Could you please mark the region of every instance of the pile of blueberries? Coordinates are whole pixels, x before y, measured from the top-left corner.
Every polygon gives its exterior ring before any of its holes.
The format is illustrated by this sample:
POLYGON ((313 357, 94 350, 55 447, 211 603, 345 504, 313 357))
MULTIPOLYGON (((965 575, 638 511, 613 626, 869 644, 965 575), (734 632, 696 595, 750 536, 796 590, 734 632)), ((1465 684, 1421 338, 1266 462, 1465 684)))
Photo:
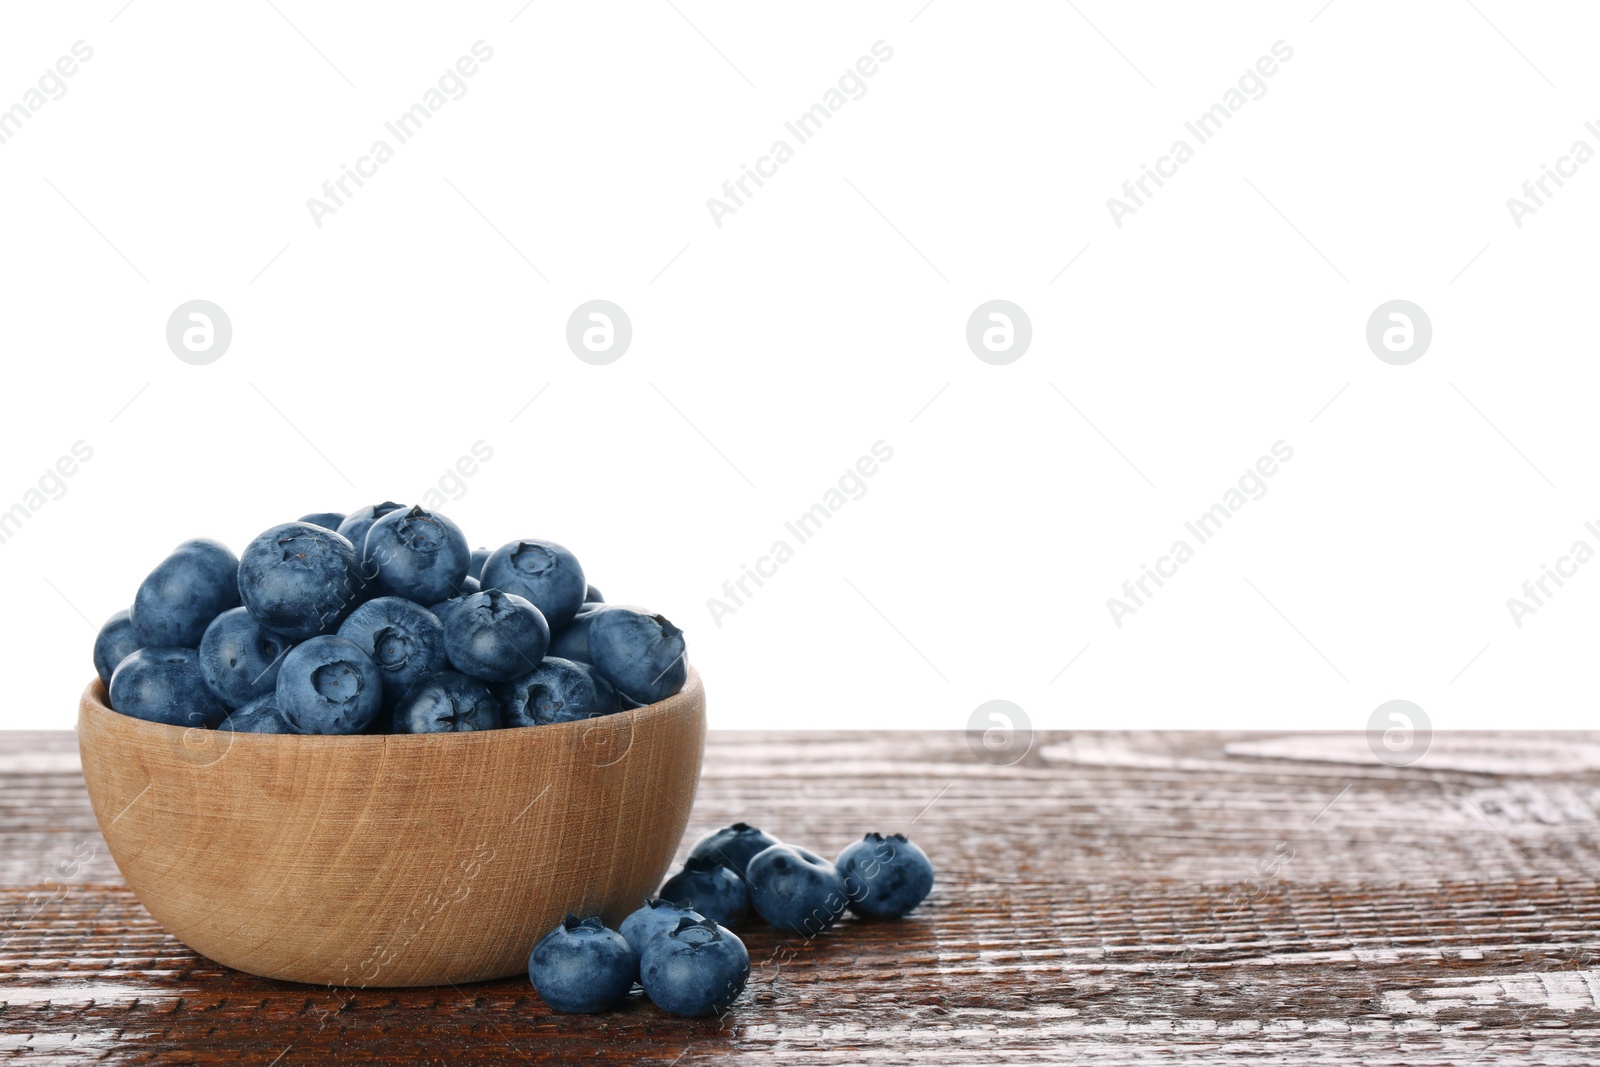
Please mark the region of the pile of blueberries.
POLYGON ((548 540, 517 540, 494 551, 471 549, 459 526, 438 512, 386 502, 345 514, 319 513, 270 528, 251 541, 240 558, 214 539, 185 541, 144 579, 130 608, 113 615, 97 634, 93 659, 114 711, 159 723, 261 733, 337 734, 454 732, 572 721, 655 703, 680 691, 688 674, 684 634, 661 614, 605 603, 570 550, 548 540))
POLYGON ((724 1013, 743 991, 750 972, 749 955, 741 939, 728 928, 744 921, 751 910, 780 931, 810 938, 830 928, 847 909, 869 919, 902 918, 926 898, 935 878, 929 858, 903 834, 870 833, 846 847, 832 864, 806 849, 783 843, 757 828, 740 822, 711 833, 695 844, 681 869, 662 886, 658 896, 627 917, 618 930, 607 929, 600 918, 570 916, 537 943, 529 959, 529 977, 540 996, 557 1012, 596 1013, 617 1005, 637 982, 651 1001, 670 1014, 693 1017, 724 1013))

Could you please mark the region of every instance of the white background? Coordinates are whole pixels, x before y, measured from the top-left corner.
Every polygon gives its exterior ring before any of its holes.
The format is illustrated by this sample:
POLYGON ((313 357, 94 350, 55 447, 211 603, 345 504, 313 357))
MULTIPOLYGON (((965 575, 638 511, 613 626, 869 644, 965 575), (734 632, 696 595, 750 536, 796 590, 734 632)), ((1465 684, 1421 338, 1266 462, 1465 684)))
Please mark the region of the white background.
POLYGON ((0 20, 0 108, 14 104, 79 39, 95 54, 0 151, 6 413, 0 433, 0 510, 16 502, 80 439, 94 455, 0 550, 5 727, 70 727, 96 627, 177 541, 208 534, 239 548, 260 529, 306 512, 420 497, 480 439, 494 454, 445 509, 478 545, 542 536, 571 546, 609 598, 660 609, 685 627, 716 727, 961 728, 983 700, 1014 700, 1037 726, 1360 728, 1382 700, 1416 700, 1438 728, 1591 726, 1600 561, 1582 569, 1518 629, 1505 603, 1597 521, 1593 263, 1600 161, 1590 163, 1519 230, 1505 202, 1600 119, 1599 17, 1583 4, 1466 3, 1036 4, 721 4, 695 0, 334 10, 293 0, 236 5, 110 0, 94 5, 8 5, 0 20), (1295 454, 1227 527, 1119 629, 1105 605, 1279 439, 1295 454), (706 605, 879 439, 895 450, 866 488, 720 628, 706 605), (1105 205, 1281 39, 1294 58, 1121 229, 1105 205), (494 57, 320 229, 305 205, 481 39, 494 57), (894 57, 720 229, 705 202, 761 154, 880 39, 894 57), (1395 297, 1418 302, 1433 320, 1433 346, 1409 367, 1379 362, 1363 337, 1372 309, 1395 297), (164 342, 170 312, 195 297, 221 304, 233 323, 232 347, 209 367, 180 363, 164 342), (991 298, 1014 300, 1032 318, 1032 347, 1007 367, 981 363, 964 342, 967 316, 991 298), (587 366, 565 347, 567 316, 592 297, 626 308, 635 339, 616 364, 587 366))

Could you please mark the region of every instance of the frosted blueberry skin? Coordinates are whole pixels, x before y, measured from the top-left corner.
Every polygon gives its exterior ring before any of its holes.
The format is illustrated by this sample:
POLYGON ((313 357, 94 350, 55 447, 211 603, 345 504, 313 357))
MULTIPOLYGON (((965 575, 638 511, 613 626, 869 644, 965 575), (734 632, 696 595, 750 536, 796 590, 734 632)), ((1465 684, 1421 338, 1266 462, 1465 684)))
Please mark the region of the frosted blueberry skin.
POLYGON ((200 665, 207 686, 227 707, 236 708, 274 691, 282 659, 293 645, 288 640, 266 629, 242 606, 220 613, 206 629, 200 644, 200 665))
POLYGON ((428 733, 465 732, 500 728, 501 718, 499 703, 482 682, 453 671, 442 671, 419 679, 411 685, 396 705, 392 717, 393 733, 428 733))
POLYGON ((133 628, 129 610, 122 610, 112 615, 99 630, 94 644, 93 659, 97 674, 103 684, 109 686, 112 674, 123 659, 141 647, 133 628))
POLYGON ((322 527, 329 530, 337 532, 345 517, 344 513, 311 513, 300 517, 297 521, 305 522, 322 527))
POLYGON ((700 1017, 725 1012, 741 994, 749 977, 749 956, 744 944, 735 934, 712 921, 684 918, 673 928, 649 940, 640 959, 640 980, 648 998, 665 1012, 683 1017, 700 1017))
POLYGON ((609 1009, 622 1000, 630 990, 637 970, 637 960, 627 941, 617 931, 606 929, 599 917, 582 919, 569 914, 562 924, 543 937, 535 946, 529 958, 528 973, 535 990, 551 1008, 564 1013, 595 1013, 609 1009))
POLYGON ((443 625, 433 612, 412 601, 398 597, 378 597, 357 607, 339 628, 338 636, 355 643, 381 671, 385 708, 392 711, 406 691, 417 679, 447 669, 443 625))
POLYGON ((391 512, 403 509, 403 505, 388 500, 382 503, 364 506, 348 514, 338 526, 336 531, 352 543, 359 558, 363 551, 367 534, 374 523, 391 512))
POLYGON ((451 519, 417 505, 408 509, 392 511, 372 524, 361 548, 363 573, 376 595, 400 596, 425 605, 456 594, 468 574, 470 551, 464 534, 451 519))
POLYGON ((630 608, 613 606, 593 612, 587 625, 587 658, 613 685, 621 694, 640 705, 655 703, 680 692, 687 678, 686 647, 682 631, 662 615, 650 614, 630 608))
POLYGON ((297 732, 277 709, 275 693, 268 693, 229 713, 217 726, 218 730, 253 733, 286 734, 297 732))
POLYGON ((662 898, 652 898, 626 918, 617 929, 633 950, 636 957, 641 958, 648 943, 660 934, 677 927, 680 920, 686 918, 697 921, 703 921, 705 917, 691 908, 680 906, 662 898))
POLYGON ((587 584, 584 599, 584 604, 603 604, 605 599, 599 588, 591 584, 587 584))
POLYGON ((485 562, 479 578, 483 588, 496 588, 523 597, 539 608, 552 631, 559 631, 569 624, 583 603, 587 585, 582 568, 574 554, 561 545, 548 541, 528 539, 511 542, 492 552, 485 562))
POLYGON ((138 589, 130 613, 135 633, 142 647, 198 647, 207 625, 220 613, 240 604, 238 572, 240 561, 219 541, 202 538, 183 542, 145 578, 138 589))
POLYGON ((487 548, 479 547, 472 550, 470 556, 468 570, 468 576, 474 579, 481 579, 483 567, 491 552, 487 548))
POLYGON ((749 861, 746 871, 752 905, 761 917, 775 928, 806 937, 815 936, 830 928, 847 908, 846 884, 834 864, 807 850, 793 845, 777 844, 763 850, 749 861))
POLYGON ((658 891, 659 897, 685 907, 691 907, 709 919, 725 926, 732 926, 743 920, 749 911, 751 898, 745 879, 729 868, 715 862, 690 859, 679 872, 667 880, 658 891))
POLYGON ((548 650, 550 634, 545 618, 533 604, 520 596, 491 588, 463 598, 443 620, 445 649, 451 665, 458 671, 487 682, 509 681, 536 669, 548 650))
POLYGON ((353 734, 362 732, 379 712, 383 703, 381 671, 355 643, 332 634, 312 638, 292 649, 282 661, 275 690, 275 705, 296 732, 310 734, 353 734))
POLYGON ((119 713, 148 721, 186 727, 214 727, 229 710, 206 686, 200 666, 198 650, 193 648, 141 648, 122 660, 113 673, 108 693, 112 708, 119 713))
POLYGON ((885 835, 873 832, 847 846, 838 856, 835 865, 844 881, 850 910, 865 917, 878 919, 899 918, 910 912, 928 896, 934 883, 933 867, 926 854, 903 834, 885 835))
POLYGON ((498 683, 491 688, 500 704, 503 724, 508 727, 534 726, 585 719, 617 712, 622 707, 611 684, 586 665, 547 655, 533 671, 506 682, 498 683))
POLYGON ((718 863, 729 868, 744 878, 749 861, 757 854, 769 847, 781 843, 775 837, 743 822, 738 822, 704 836, 691 849, 688 858, 707 863, 718 863))
POLYGON ((293 522, 272 527, 252 540, 239 560, 238 593, 250 614, 266 628, 296 642, 320 635, 332 635, 357 604, 366 598, 355 549, 344 536, 309 523, 293 522))

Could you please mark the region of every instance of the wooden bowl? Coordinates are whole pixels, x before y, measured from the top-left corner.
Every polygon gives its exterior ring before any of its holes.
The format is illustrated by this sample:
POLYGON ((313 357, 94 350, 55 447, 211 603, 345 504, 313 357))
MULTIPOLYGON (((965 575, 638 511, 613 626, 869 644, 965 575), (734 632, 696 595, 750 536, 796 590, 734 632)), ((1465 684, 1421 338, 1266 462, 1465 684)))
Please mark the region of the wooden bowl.
POLYGON ((613 928, 658 888, 680 842, 696 792, 704 743, 704 690, 692 667, 684 689, 674 697, 643 708, 579 722, 459 734, 328 736, 246 734, 156 724, 113 712, 98 679, 83 694, 77 728, 84 776, 97 821, 124 878, 152 916, 191 949, 226 966, 267 978, 347 986, 410 986, 479 981, 523 973, 534 943, 568 912, 602 915, 613 928))

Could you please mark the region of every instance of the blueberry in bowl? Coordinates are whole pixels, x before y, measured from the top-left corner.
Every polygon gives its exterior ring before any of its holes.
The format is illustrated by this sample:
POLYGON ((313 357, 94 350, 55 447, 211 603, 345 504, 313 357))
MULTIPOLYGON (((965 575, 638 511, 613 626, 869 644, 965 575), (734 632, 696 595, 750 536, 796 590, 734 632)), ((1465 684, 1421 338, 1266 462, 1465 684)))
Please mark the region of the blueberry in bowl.
POLYGON ((460 732, 497 729, 501 724, 500 705, 483 682, 452 671, 445 670, 420 678, 414 682, 397 703, 393 713, 393 732, 418 734, 460 732))
POLYGON ((587 584, 581 565, 573 553, 556 542, 528 539, 509 543, 491 553, 485 561, 479 579, 483 588, 498 588, 525 598, 538 607, 552 631, 562 629, 572 620, 584 602, 587 584))
POLYGON ((496 682, 508 681, 537 668, 549 647, 550 633, 545 618, 538 608, 521 596, 490 588, 465 597, 449 611, 443 622, 445 652, 452 666, 458 671, 483 681, 496 682))
POLYGON ((134 631, 142 647, 197 647, 208 624, 218 613, 240 604, 239 575, 240 561, 221 543, 205 537, 183 542, 147 576, 138 588, 130 614, 134 631))
MULTIPOLYGON (((457 984, 525 973, 534 945, 571 910, 615 927, 660 885, 679 846, 697 786, 704 738, 704 692, 698 673, 688 668, 680 687, 649 704, 623 696, 597 668, 548 657, 532 605, 488 629, 526 659, 508 678, 491 681, 462 674, 444 642, 445 626, 468 601, 515 605, 513 589, 472 590, 470 551, 453 563, 453 537, 441 541, 448 566, 429 566, 415 537, 394 540, 417 549, 390 579, 422 582, 441 573, 454 584, 437 595, 425 583, 382 595, 351 538, 318 522, 295 521, 273 526, 250 542, 234 564, 223 548, 191 547, 168 570, 195 594, 187 600, 150 581, 144 621, 174 623, 174 645, 152 645, 138 633, 139 606, 111 618, 94 639, 94 674, 79 703, 78 740, 91 806, 125 881, 158 922, 190 948, 224 965, 268 978, 353 987, 457 984)), ((374 506, 347 514, 339 529, 359 534, 363 551, 380 523, 424 519, 409 508, 374 506)), ((455 654, 480 673, 507 673, 470 625, 462 624, 455 654)))
POLYGON ((293 522, 269 528, 250 542, 239 561, 237 585, 238 596, 253 618, 265 627, 296 643, 321 634, 332 634, 366 594, 355 549, 343 535, 309 523, 293 522))
POLYGON ((591 718, 619 711, 622 705, 613 687, 588 665, 554 656, 545 656, 533 671, 493 687, 501 708, 503 721, 509 726, 533 726, 591 718))

